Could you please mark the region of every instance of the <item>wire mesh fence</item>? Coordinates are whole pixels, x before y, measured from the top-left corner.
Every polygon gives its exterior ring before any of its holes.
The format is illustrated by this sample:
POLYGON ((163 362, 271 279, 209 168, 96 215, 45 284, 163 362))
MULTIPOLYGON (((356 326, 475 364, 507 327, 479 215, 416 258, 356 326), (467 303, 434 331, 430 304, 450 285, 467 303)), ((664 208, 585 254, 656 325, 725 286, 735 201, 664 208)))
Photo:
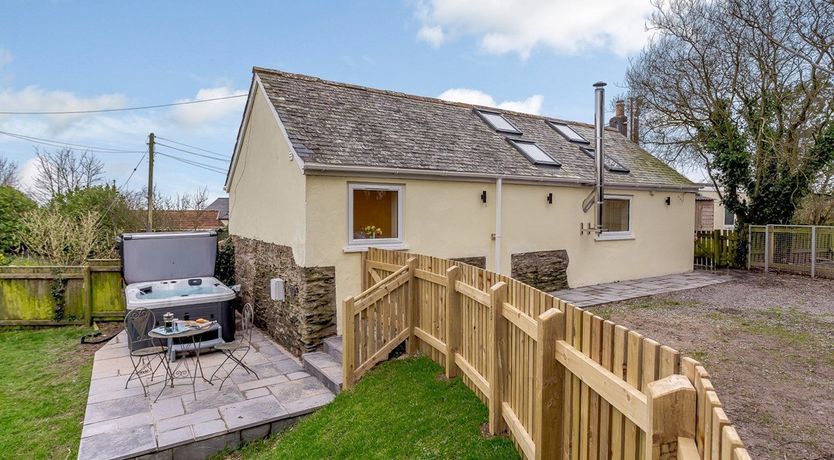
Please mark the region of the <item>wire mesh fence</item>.
POLYGON ((748 267, 753 268, 760 268, 766 271, 773 270, 824 277, 834 278, 834 227, 828 226, 776 225, 751 225, 749 233, 748 267))

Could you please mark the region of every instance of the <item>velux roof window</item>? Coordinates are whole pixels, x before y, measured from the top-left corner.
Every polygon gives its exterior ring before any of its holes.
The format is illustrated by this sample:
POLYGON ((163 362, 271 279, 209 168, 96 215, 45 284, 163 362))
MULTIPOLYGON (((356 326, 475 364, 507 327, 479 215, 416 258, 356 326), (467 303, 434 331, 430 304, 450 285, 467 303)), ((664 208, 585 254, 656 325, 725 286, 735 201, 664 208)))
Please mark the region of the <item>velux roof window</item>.
POLYGON ((520 130, 519 130, 499 113, 476 109, 475 112, 491 127, 498 132, 514 134, 522 134, 520 130))
MULTIPOLYGON (((631 171, 616 160, 605 154, 604 159, 604 165, 605 169, 612 172, 623 173, 628 173, 631 171)), ((595 158, 595 149, 580 147, 580 149, 587 155, 592 158, 595 158)))
POLYGON ((507 139, 507 141, 529 159, 533 164, 542 165, 560 166, 562 165, 533 142, 517 140, 518 139, 507 139))
POLYGON ((571 142, 586 144, 590 144, 590 142, 571 128, 571 127, 566 124, 547 120, 547 124, 555 130, 566 139, 571 142))

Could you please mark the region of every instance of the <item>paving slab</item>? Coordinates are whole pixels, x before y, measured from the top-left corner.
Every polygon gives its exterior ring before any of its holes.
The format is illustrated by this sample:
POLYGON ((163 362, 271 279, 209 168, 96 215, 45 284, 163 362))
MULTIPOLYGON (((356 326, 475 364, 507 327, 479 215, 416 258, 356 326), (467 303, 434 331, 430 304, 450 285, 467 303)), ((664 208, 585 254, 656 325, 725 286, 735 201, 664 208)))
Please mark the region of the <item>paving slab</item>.
MULTIPOLYGON (((254 347, 244 359, 260 378, 238 367, 220 389, 219 378, 213 385, 198 378, 195 397, 190 383, 178 380, 173 388, 165 387, 158 401, 153 402, 163 385, 162 368, 150 386, 147 398, 138 380, 133 380, 124 388, 133 367, 129 358, 124 331, 96 352, 79 452, 79 460, 135 458, 205 458, 226 448, 233 448, 241 442, 266 436, 273 427, 294 421, 297 414, 308 413, 328 403, 334 396, 322 383, 305 372, 297 360, 256 329, 253 333, 254 347)), ((222 364, 225 358, 221 353, 201 353, 201 362, 206 378, 222 364)), ((229 360, 217 374, 230 370, 233 364, 229 360)), ((193 367, 193 356, 177 360, 190 363, 193 367)))
POLYGON ((735 279, 732 274, 714 272, 694 271, 692 272, 601 284, 549 292, 554 296, 580 307, 587 307, 636 298, 683 290, 692 289, 727 282, 735 279))

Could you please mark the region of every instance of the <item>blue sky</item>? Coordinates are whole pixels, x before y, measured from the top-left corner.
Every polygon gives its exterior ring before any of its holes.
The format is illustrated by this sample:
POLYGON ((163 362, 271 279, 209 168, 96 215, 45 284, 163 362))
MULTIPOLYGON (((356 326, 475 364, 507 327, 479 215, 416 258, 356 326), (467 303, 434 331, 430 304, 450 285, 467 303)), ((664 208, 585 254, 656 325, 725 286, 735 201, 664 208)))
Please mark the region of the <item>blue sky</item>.
MULTIPOLYGON (((29 2, 5 0, 0 20, 0 111, 92 109, 157 104, 246 93, 254 66, 270 67, 334 80, 423 95, 486 103, 580 121, 593 120, 593 81, 607 80, 611 97, 618 93, 628 61, 646 41, 644 21, 651 8, 648 0, 520 0, 513 2, 487 0, 247 2, 233 5, 229 2, 29 2)), ((0 131, 90 145, 142 151, 148 132, 230 156, 242 112, 243 98, 172 108, 90 116, 0 116, 0 131)), ((207 185, 210 196, 222 195, 223 176, 162 157, 154 174, 160 189, 167 194, 190 192, 207 185)), ((0 154, 20 162, 25 184, 32 173, 33 144, 0 135, 0 154)), ((108 179, 122 184, 142 154, 134 153, 98 154, 106 163, 108 179)), ((128 186, 136 189, 146 182, 147 166, 143 164, 128 186)), ((225 164, 167 149, 168 153, 226 168, 225 164)))

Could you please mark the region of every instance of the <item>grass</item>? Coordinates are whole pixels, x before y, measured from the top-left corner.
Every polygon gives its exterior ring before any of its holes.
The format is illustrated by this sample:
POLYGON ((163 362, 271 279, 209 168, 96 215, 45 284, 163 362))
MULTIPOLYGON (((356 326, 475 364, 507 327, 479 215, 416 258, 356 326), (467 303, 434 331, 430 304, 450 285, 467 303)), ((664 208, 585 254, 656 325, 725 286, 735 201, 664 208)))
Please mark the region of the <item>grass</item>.
POLYGON ((81 350, 79 338, 90 330, 79 327, 64 327, 44 329, 0 329, 0 458, 76 458, 81 432, 92 365, 92 357, 81 350))
POLYGON ((448 382, 438 377, 443 369, 426 357, 391 361, 383 364, 363 378, 354 389, 342 393, 330 404, 279 435, 249 444, 229 456, 233 458, 286 459, 356 458, 369 459, 418 458, 449 458, 494 459, 519 458, 511 441, 505 437, 489 437, 481 434, 481 425, 487 421, 488 411, 478 398, 458 379, 448 382))

